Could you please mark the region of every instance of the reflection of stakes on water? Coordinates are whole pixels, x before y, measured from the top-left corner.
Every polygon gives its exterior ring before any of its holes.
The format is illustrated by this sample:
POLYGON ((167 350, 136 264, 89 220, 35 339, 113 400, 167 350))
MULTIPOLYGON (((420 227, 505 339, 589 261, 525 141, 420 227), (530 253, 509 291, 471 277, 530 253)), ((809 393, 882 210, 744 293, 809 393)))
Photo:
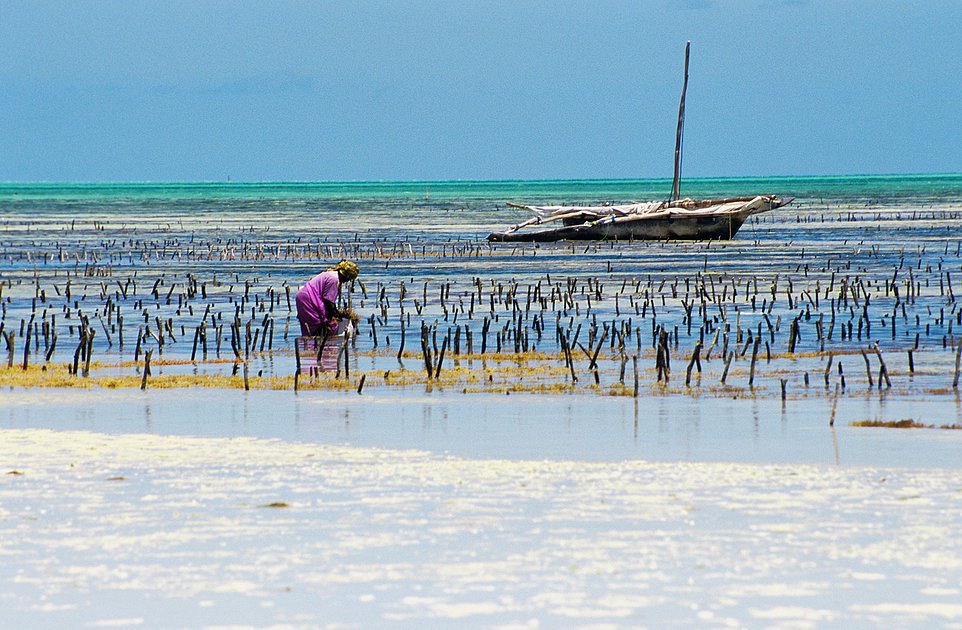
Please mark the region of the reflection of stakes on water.
POLYGON ((347 342, 353 335, 353 326, 348 322, 340 322, 336 333, 327 333, 317 336, 300 336, 295 339, 296 375, 306 373, 314 380, 320 373, 335 371, 339 377, 342 363, 341 357, 344 357, 345 378, 349 377, 348 367, 347 342))
POLYGON ((323 372, 328 372, 336 370, 338 366, 338 360, 343 344, 343 338, 335 335, 324 335, 320 336, 302 336, 295 339, 300 364, 297 369, 299 374, 307 374, 313 379, 323 372))

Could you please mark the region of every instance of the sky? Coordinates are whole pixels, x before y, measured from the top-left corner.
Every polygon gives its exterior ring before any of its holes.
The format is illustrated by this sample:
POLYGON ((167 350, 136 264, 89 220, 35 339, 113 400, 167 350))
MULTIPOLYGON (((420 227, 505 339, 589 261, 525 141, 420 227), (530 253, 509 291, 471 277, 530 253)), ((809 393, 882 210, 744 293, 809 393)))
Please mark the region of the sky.
POLYGON ((671 177, 678 101, 682 84, 685 41, 692 41, 686 117, 683 177, 711 177, 962 172, 962 0, 915 2, 852 0, 578 0, 292 1, 0 0, 0 181, 283 181, 626 178, 671 177))

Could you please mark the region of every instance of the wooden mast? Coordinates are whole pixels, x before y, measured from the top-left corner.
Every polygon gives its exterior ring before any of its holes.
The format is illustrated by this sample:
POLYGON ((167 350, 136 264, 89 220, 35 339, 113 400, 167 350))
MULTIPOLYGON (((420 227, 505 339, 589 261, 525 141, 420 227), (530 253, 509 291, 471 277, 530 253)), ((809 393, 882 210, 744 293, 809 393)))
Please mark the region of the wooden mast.
POLYGON ((676 201, 680 196, 680 173, 682 146, 682 140, 684 121, 685 99, 688 79, 690 40, 686 44, 683 88, 680 101, 676 138, 674 162, 674 172, 672 192, 670 201, 676 201))

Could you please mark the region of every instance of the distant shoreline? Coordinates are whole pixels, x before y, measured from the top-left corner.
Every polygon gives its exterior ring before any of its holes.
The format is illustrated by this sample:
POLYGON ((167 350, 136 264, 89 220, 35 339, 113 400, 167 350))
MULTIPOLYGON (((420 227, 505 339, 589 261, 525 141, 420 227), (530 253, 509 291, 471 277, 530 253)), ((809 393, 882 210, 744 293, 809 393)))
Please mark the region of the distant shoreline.
MULTIPOLYGON (((670 177, 606 178, 588 177, 584 178, 503 179, 482 179, 348 180, 123 180, 110 181, 80 180, 18 180, 0 181, 0 190, 6 187, 63 186, 93 187, 110 186, 154 186, 158 187, 177 186, 323 186, 336 185, 340 186, 431 185, 469 185, 583 183, 663 183, 672 181, 670 177)), ((686 183, 716 182, 817 180, 821 181, 844 180, 865 180, 962 179, 962 172, 936 172, 932 173, 884 173, 862 174, 858 173, 823 175, 754 175, 687 177, 682 180, 686 183)))

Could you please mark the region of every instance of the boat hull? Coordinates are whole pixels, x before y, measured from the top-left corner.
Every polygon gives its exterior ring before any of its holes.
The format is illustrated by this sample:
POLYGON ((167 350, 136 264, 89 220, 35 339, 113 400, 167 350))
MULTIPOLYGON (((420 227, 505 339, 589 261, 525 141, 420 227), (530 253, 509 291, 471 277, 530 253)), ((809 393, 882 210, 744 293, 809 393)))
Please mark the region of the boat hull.
POLYGON ((486 238, 493 242, 550 242, 562 240, 617 240, 621 241, 642 240, 727 240, 732 238, 741 227, 747 217, 737 216, 724 216, 716 217, 707 216, 703 217, 671 217, 644 219, 633 221, 574 225, 555 229, 531 232, 492 233, 486 238))
POLYGON ((744 223, 750 216, 779 208, 792 202, 795 197, 781 198, 775 195, 702 200, 684 199, 665 204, 653 202, 613 206, 579 207, 510 205, 535 211, 538 216, 504 231, 489 234, 487 240, 495 242, 549 242, 563 240, 726 240, 733 238, 744 223), (546 221, 563 221, 563 227, 524 231, 525 227, 542 226, 546 221))

